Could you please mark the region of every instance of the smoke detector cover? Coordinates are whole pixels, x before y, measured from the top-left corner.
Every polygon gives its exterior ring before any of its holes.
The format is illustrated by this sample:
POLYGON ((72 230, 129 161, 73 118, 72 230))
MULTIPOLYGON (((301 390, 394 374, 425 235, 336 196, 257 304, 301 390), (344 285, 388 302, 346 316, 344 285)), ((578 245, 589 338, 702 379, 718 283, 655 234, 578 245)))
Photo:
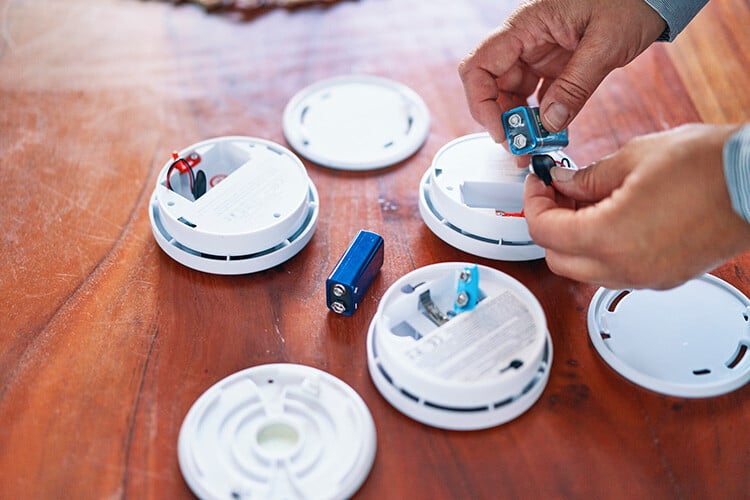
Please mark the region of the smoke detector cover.
POLYGON ((365 170, 386 167, 408 158, 422 146, 428 135, 430 120, 429 112, 421 97, 405 85, 385 78, 363 75, 351 75, 322 80, 303 89, 291 99, 284 110, 283 129, 287 140, 293 149, 306 158, 326 167, 349 170, 365 170))
POLYGON ((206 499, 255 498, 283 499, 308 497, 339 499, 349 498, 357 491, 368 475, 374 460, 376 445, 376 435, 373 420, 364 402, 352 388, 332 375, 311 367, 292 364, 271 364, 249 368, 231 375, 217 383, 202 394, 189 410, 180 429, 178 444, 179 466, 188 485, 198 497, 206 499))
POLYGON ((742 386, 750 380, 750 355, 747 351, 750 346, 750 300, 737 289, 716 277, 707 274, 673 289, 664 291, 644 290, 619 290, 599 289, 592 299, 588 314, 588 328, 591 341, 604 360, 616 371, 636 384, 656 392, 673 396, 693 398, 715 396, 729 392, 742 386))

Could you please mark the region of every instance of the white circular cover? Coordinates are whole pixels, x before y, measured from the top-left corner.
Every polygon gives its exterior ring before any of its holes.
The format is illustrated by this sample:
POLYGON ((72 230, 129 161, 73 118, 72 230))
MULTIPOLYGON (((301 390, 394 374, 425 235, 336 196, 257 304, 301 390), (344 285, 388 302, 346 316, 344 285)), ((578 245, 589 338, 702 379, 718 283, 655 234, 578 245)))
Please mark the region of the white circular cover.
POLYGON ((212 185, 205 194, 196 200, 187 191, 178 189, 183 177, 172 175, 173 190, 166 188, 166 177, 171 160, 164 165, 151 198, 149 213, 153 234, 160 247, 170 256, 186 266, 202 271, 220 274, 242 274, 260 271, 282 263, 298 253, 310 240, 316 227, 319 211, 318 194, 301 161, 289 150, 273 142, 251 137, 232 136, 206 140, 180 151, 182 158, 196 152, 202 160, 193 170, 203 170, 212 185))
POLYGON ((297 93, 288 103, 283 113, 283 128, 286 139, 294 150, 310 160, 327 167, 350 170, 363 170, 385 167, 406 159, 418 150, 427 138, 430 121, 429 112, 423 100, 414 91, 402 84, 385 78, 363 75, 350 75, 323 80, 309 86, 297 93))
MULTIPOLYGON (((420 214, 428 227, 440 238, 447 243, 470 254, 492 259, 511 261, 531 260, 544 257, 544 249, 534 244, 529 234, 526 220, 521 214, 523 207, 523 185, 529 170, 517 167, 516 157, 494 142, 488 133, 477 133, 457 138, 443 146, 434 157, 431 167, 426 171, 420 182, 419 203, 420 214)), ((560 161, 564 156, 561 152, 548 153, 560 161)))
POLYGON ((260 498, 269 499, 287 499, 310 498, 342 499, 351 497, 365 480, 373 463, 376 447, 376 435, 373 420, 364 402, 352 388, 332 375, 314 368, 296 364, 269 364, 246 369, 229 376, 208 389, 190 408, 180 430, 178 442, 178 455, 181 471, 191 490, 202 499, 260 498))
POLYGON ((417 269, 401 278, 387 290, 370 325, 367 340, 368 369, 375 385, 384 397, 401 412, 418 421, 435 427, 458 430, 480 429, 502 424, 522 414, 539 398, 548 380, 552 359, 552 345, 542 307, 531 292, 515 279, 497 270, 479 265, 480 300, 475 309, 461 313, 439 326, 430 320, 420 304, 427 290, 432 302, 442 311, 450 311, 457 296, 457 285, 461 271, 472 264, 454 262, 436 264, 417 269))
POLYGON ((612 368, 636 384, 659 393, 681 397, 708 397, 730 392, 750 381, 750 327, 748 322, 750 301, 734 287, 714 276, 705 275, 673 289, 665 291, 599 289, 592 299, 588 314, 588 327, 591 340, 597 351, 612 368))

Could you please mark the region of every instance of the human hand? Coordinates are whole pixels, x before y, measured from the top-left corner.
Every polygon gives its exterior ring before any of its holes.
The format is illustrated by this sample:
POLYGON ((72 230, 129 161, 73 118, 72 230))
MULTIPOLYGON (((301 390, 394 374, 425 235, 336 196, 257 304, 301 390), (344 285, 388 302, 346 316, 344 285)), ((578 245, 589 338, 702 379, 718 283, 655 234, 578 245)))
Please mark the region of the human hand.
POLYGON ((552 271, 579 281, 590 282, 610 288, 671 288, 712 269, 728 259, 750 248, 750 225, 733 210, 724 177, 722 156, 723 144, 738 127, 694 124, 633 139, 614 154, 578 171, 552 168, 553 182, 549 188, 535 175, 528 176, 525 187, 524 208, 531 238, 546 250, 547 264, 552 271))
POLYGON ((459 64, 459 72, 464 86, 470 112, 476 121, 485 127, 497 143, 506 141, 500 119, 502 112, 525 103, 537 89, 543 126, 552 132, 564 129, 577 114, 606 75, 614 69, 625 65, 649 46, 666 28, 665 20, 643 0, 625 0, 617 2, 603 2, 595 0, 536 0, 523 5, 496 31, 487 38, 459 64))

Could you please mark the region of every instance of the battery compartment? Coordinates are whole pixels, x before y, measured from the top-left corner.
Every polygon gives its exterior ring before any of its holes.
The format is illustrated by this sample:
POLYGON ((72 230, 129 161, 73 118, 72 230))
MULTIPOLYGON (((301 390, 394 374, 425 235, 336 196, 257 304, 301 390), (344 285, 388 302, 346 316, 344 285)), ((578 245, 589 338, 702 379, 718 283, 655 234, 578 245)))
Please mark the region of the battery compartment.
POLYGON ((461 430, 479 429, 499 425, 520 415, 538 399, 546 384, 552 359, 552 347, 543 310, 535 298, 520 282, 494 269, 479 265, 479 296, 475 309, 456 313, 457 284, 462 271, 472 264, 458 263, 441 263, 418 269, 401 278, 386 292, 370 325, 367 342, 368 366, 372 380, 383 396, 401 412, 423 423, 442 428, 461 430))
MULTIPOLYGON (((242 141, 219 141, 215 142, 202 143, 193 149, 184 150, 179 156, 192 165, 193 173, 197 177, 199 170, 204 173, 206 181, 206 193, 228 178, 234 172, 252 162, 257 148, 265 149, 280 156, 284 153, 270 144, 255 144, 242 141)), ((172 191, 190 202, 196 201, 191 190, 190 174, 186 172, 182 173, 176 167, 170 174, 169 183, 172 191)), ((160 182, 166 189, 167 185, 166 176, 160 182)))
POLYGON ((192 164, 195 176, 200 170, 206 177, 206 192, 196 200, 191 192, 189 172, 180 172, 171 160, 165 164, 157 180, 151 203, 150 217, 155 238, 165 252, 184 264, 199 270, 223 274, 239 274, 266 269, 282 262, 298 252, 312 237, 320 211, 317 192, 302 163, 291 151, 273 142, 253 137, 230 136, 206 140, 184 149, 178 156, 192 164), (171 178, 168 188, 167 175, 171 178))

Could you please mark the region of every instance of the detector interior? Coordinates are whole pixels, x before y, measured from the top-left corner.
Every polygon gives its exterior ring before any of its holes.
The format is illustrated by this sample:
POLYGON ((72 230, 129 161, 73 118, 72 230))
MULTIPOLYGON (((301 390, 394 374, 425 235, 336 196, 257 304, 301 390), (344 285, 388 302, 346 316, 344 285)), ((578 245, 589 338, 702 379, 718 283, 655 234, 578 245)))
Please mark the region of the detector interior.
POLYGON ((421 97, 408 87, 396 81, 369 75, 346 75, 320 81, 301 90, 288 102, 283 115, 283 128, 286 139, 294 150, 306 158, 326 167, 350 170, 364 170, 386 167, 408 158, 420 148, 426 139, 429 131, 430 118, 428 109, 421 97))
MULTIPOLYGON (((478 133, 457 138, 443 146, 434 157, 432 164, 421 179, 419 195, 419 209, 424 222, 437 236, 450 245, 473 255, 498 260, 517 261, 538 259, 544 256, 544 249, 535 244, 530 237, 526 220, 523 214, 523 184, 529 171, 518 167, 514 156, 492 140, 488 133, 478 133)), ((547 153, 560 162, 564 157, 568 166, 575 168, 568 158, 560 152, 547 153)))
POLYGON ((376 432, 370 412, 361 398, 351 387, 332 375, 308 366, 292 364, 270 364, 249 368, 231 375, 217 383, 200 396, 187 413, 180 430, 178 441, 178 458, 181 471, 190 488, 199 498, 210 499, 254 498, 278 499, 307 498, 345 499, 351 497, 365 480, 373 464, 376 448, 376 432))
POLYGON ((373 382, 384 397, 398 410, 417 421, 440 428, 459 430, 481 429, 501 424, 520 416, 539 398, 548 380, 552 359, 552 346, 543 309, 533 294, 514 278, 487 266, 477 266, 479 281, 479 300, 473 309, 455 314, 458 287, 463 271, 474 264, 451 262, 431 265, 416 270, 402 277, 386 291, 370 324, 367 341, 368 368, 373 382), (449 318, 443 322, 435 320, 442 314, 449 318))
POLYGON ((747 352, 750 345, 750 300, 727 282, 708 274, 673 289, 664 291, 644 290, 613 290, 601 288, 594 295, 588 311, 588 328, 591 341, 604 360, 622 376, 641 386, 659 393, 681 397, 706 397, 720 395, 739 388, 750 380, 750 356, 747 352))
POLYGON ((160 173, 151 200, 149 213, 153 233, 157 242, 166 253, 186 266, 202 271, 220 274, 242 274, 264 270, 284 262, 300 251, 312 237, 318 220, 319 208, 318 194, 301 161, 289 150, 273 142, 251 137, 232 136, 212 139, 195 144, 179 152, 179 157, 200 159, 192 170, 204 172, 207 182, 207 192, 196 199, 190 190, 191 176, 169 167, 174 162, 168 161, 160 173))

